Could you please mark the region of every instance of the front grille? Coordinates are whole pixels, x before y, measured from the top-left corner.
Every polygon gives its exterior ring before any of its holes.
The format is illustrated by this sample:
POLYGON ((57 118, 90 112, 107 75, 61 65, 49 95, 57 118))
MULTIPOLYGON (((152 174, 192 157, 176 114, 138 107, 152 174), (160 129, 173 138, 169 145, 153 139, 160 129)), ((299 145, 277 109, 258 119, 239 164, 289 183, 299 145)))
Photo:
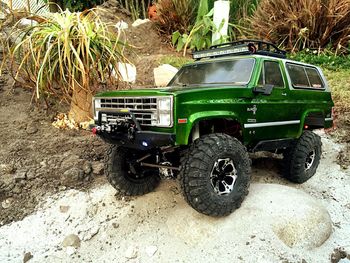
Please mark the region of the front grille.
MULTIPOLYGON (((157 107, 158 103, 157 102, 157 98, 136 98, 125 97, 121 98, 104 98, 100 99, 100 111, 106 110, 117 109, 127 109, 131 111, 141 126, 152 126, 152 121, 157 121, 157 111, 158 111, 157 107)), ((119 117, 110 113, 108 116, 108 122, 112 121, 112 122, 116 121, 119 117)), ((126 117, 121 117, 124 118, 126 117)))

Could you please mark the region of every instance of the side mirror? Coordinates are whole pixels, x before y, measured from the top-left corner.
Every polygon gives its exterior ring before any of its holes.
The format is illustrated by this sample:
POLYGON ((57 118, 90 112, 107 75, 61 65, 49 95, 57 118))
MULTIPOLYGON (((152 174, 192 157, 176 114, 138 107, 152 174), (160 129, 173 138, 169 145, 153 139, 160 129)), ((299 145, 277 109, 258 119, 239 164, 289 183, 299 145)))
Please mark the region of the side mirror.
POLYGON ((265 85, 262 87, 254 87, 253 89, 253 93, 256 94, 260 94, 265 95, 267 96, 272 94, 272 91, 274 87, 274 85, 265 85))

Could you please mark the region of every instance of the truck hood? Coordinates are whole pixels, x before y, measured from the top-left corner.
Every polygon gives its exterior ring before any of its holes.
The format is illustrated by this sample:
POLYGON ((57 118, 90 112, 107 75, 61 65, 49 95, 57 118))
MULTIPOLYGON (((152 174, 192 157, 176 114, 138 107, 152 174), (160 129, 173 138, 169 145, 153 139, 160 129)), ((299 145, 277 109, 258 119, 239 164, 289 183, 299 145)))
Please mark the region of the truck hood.
POLYGON ((150 88, 144 89, 140 89, 136 88, 128 90, 112 91, 108 91, 97 94, 95 97, 133 97, 138 96, 142 97, 151 96, 160 96, 175 95, 185 93, 189 93, 201 91, 206 90, 210 90, 221 89, 224 87, 232 89, 242 90, 247 88, 244 86, 189 86, 185 87, 179 86, 170 86, 172 87, 150 88))

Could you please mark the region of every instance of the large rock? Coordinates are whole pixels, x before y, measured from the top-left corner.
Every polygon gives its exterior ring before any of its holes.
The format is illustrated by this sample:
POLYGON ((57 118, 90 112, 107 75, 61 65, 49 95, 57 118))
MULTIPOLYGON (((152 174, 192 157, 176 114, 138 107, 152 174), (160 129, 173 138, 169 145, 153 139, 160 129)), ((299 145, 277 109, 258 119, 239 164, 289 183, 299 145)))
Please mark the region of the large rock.
POLYGON ((198 213, 189 207, 180 207, 169 215, 167 223, 170 234, 180 239, 193 246, 200 242, 208 242, 214 238, 220 238, 220 240, 231 240, 231 242, 242 242, 256 236, 262 241, 279 242, 289 247, 307 249, 315 248, 320 246, 328 239, 332 232, 332 223, 328 212, 319 201, 302 191, 294 188, 280 185, 270 184, 253 184, 247 197, 240 208, 229 216, 224 218, 211 218, 198 213))
POLYGON ((175 75, 178 71, 178 69, 168 64, 164 64, 154 69, 154 71, 155 85, 160 87, 161 86, 167 86, 170 81, 175 75))

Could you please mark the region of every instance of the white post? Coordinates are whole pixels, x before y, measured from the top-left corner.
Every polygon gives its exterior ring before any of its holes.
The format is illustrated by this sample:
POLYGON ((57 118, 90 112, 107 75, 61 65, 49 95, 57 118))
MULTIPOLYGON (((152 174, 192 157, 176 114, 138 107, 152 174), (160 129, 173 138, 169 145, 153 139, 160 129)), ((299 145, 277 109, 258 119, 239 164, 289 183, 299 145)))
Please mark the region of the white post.
POLYGON ((214 3, 214 10, 213 21, 217 29, 218 28, 219 28, 223 20, 225 21, 223 27, 218 32, 214 32, 212 36, 212 43, 213 45, 217 44, 221 37, 227 36, 228 34, 228 27, 230 8, 230 1, 223 0, 219 0, 214 3))

